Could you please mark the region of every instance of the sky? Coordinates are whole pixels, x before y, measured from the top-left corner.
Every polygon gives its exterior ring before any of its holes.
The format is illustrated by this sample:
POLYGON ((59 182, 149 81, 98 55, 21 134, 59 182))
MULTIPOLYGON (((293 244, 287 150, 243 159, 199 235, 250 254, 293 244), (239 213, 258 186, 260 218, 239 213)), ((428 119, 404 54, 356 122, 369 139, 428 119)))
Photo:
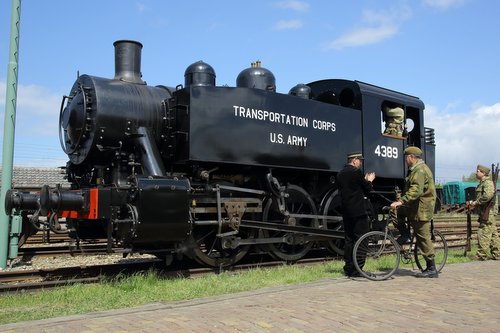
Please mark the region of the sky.
MULTIPOLYGON (((114 76, 114 41, 124 39, 135 40, 143 43, 141 72, 149 85, 175 86, 184 83, 184 71, 192 63, 202 60, 215 68, 217 85, 235 86, 237 75, 254 61, 261 60, 262 66, 274 72, 278 92, 287 93, 294 85, 329 78, 359 80, 419 97, 425 104, 425 126, 436 129, 436 181, 440 183, 457 180, 474 172, 477 164, 489 165, 500 162, 499 136, 500 130, 500 2, 495 0, 365 0, 351 1, 329 0, 259 0, 245 1, 223 0, 202 1, 138 0, 89 0, 83 1, 53 0, 47 1, 23 0, 21 8, 18 85, 14 161, 14 166, 63 166, 67 159, 60 147, 58 133, 59 113, 62 96, 68 94, 79 73, 109 78, 114 76)), ((3 132, 12 4, 10 0, 2 0, 0 4, 0 127, 3 132)))

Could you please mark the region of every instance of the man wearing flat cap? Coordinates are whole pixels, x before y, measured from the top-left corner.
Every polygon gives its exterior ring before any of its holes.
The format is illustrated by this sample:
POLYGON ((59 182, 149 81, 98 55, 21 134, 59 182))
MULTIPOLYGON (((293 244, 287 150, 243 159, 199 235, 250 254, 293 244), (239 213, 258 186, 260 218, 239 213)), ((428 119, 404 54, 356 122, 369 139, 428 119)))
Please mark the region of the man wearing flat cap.
MULTIPOLYGON (((404 153, 406 162, 409 168, 409 172, 405 180, 405 186, 402 197, 390 205, 393 210, 403 205, 397 212, 399 221, 402 216, 407 218, 407 220, 412 226, 416 236, 416 243, 426 261, 426 268, 416 276, 419 277, 438 278, 438 272, 435 265, 434 254, 434 248, 431 239, 430 221, 432 220, 436 201, 436 191, 433 176, 431 171, 422 159, 422 151, 419 147, 410 146, 405 149, 404 153)), ((401 235, 405 237, 410 235, 401 235)), ((398 242, 403 244, 403 241, 398 242)))
POLYGON ((384 134, 402 137, 403 136, 404 118, 404 109, 400 106, 393 107, 385 106, 383 110, 385 115, 386 119, 384 134))
POLYGON ((479 215, 478 240, 478 248, 476 256, 477 260, 485 260, 490 257, 495 260, 500 259, 500 241, 496 225, 496 217, 498 210, 498 203, 496 199, 496 194, 495 185, 489 176, 490 170, 488 167, 479 164, 476 169, 476 177, 480 182, 476 188, 476 200, 468 202, 471 207, 475 208, 475 212, 479 215))
MULTIPOLYGON (((364 158, 360 152, 355 152, 347 155, 347 163, 341 171, 337 175, 337 184, 341 198, 343 222, 345 237, 344 258, 345 262, 344 271, 345 275, 351 277, 360 275, 355 268, 352 255, 353 247, 357 240, 363 235, 369 231, 369 222, 365 204, 366 196, 372 189, 372 182, 375 178, 375 172, 366 173, 364 177, 361 169, 364 158)), ((360 263, 361 268, 364 265, 360 263)))

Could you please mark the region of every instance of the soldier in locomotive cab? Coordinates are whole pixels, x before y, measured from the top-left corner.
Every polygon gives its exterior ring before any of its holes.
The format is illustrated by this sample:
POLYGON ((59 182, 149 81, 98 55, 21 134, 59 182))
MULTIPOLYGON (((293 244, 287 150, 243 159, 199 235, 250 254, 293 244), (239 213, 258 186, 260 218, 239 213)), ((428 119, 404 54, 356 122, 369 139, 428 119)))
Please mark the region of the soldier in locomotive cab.
POLYGON ((383 110, 385 122, 385 127, 384 134, 394 136, 403 137, 404 129, 405 126, 404 121, 404 111, 403 106, 399 105, 391 106, 387 104, 383 106, 383 110))

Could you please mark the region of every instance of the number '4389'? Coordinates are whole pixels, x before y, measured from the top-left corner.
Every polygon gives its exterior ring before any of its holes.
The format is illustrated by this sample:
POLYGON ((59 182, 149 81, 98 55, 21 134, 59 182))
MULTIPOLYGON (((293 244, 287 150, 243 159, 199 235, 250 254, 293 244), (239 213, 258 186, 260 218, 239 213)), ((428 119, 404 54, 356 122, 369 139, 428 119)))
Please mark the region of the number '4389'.
POLYGON ((375 150, 375 154, 380 157, 387 158, 394 158, 394 159, 398 158, 398 148, 396 147, 387 146, 381 145, 377 145, 376 149, 375 150))

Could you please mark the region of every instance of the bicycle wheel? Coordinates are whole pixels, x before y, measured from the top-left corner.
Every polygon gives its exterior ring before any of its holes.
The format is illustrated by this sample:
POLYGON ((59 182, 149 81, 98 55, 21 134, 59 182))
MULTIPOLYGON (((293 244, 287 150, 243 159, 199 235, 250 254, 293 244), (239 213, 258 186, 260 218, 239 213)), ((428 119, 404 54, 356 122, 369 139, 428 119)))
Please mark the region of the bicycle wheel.
MULTIPOLYGON (((448 248, 447 243, 444 236, 439 230, 433 229, 433 233, 431 239, 434 246, 435 258, 434 258, 437 271, 440 273, 446 262, 448 254, 448 248)), ((426 262, 424 258, 418 248, 418 246, 415 246, 414 251, 414 256, 416 264, 421 271, 426 267, 426 262)))
POLYGON ((395 273, 399 266, 400 260, 400 250, 399 246, 392 236, 380 231, 372 231, 363 235, 356 243, 353 250, 353 256, 354 264, 357 270, 362 276, 371 280, 383 280, 387 279, 395 273))

